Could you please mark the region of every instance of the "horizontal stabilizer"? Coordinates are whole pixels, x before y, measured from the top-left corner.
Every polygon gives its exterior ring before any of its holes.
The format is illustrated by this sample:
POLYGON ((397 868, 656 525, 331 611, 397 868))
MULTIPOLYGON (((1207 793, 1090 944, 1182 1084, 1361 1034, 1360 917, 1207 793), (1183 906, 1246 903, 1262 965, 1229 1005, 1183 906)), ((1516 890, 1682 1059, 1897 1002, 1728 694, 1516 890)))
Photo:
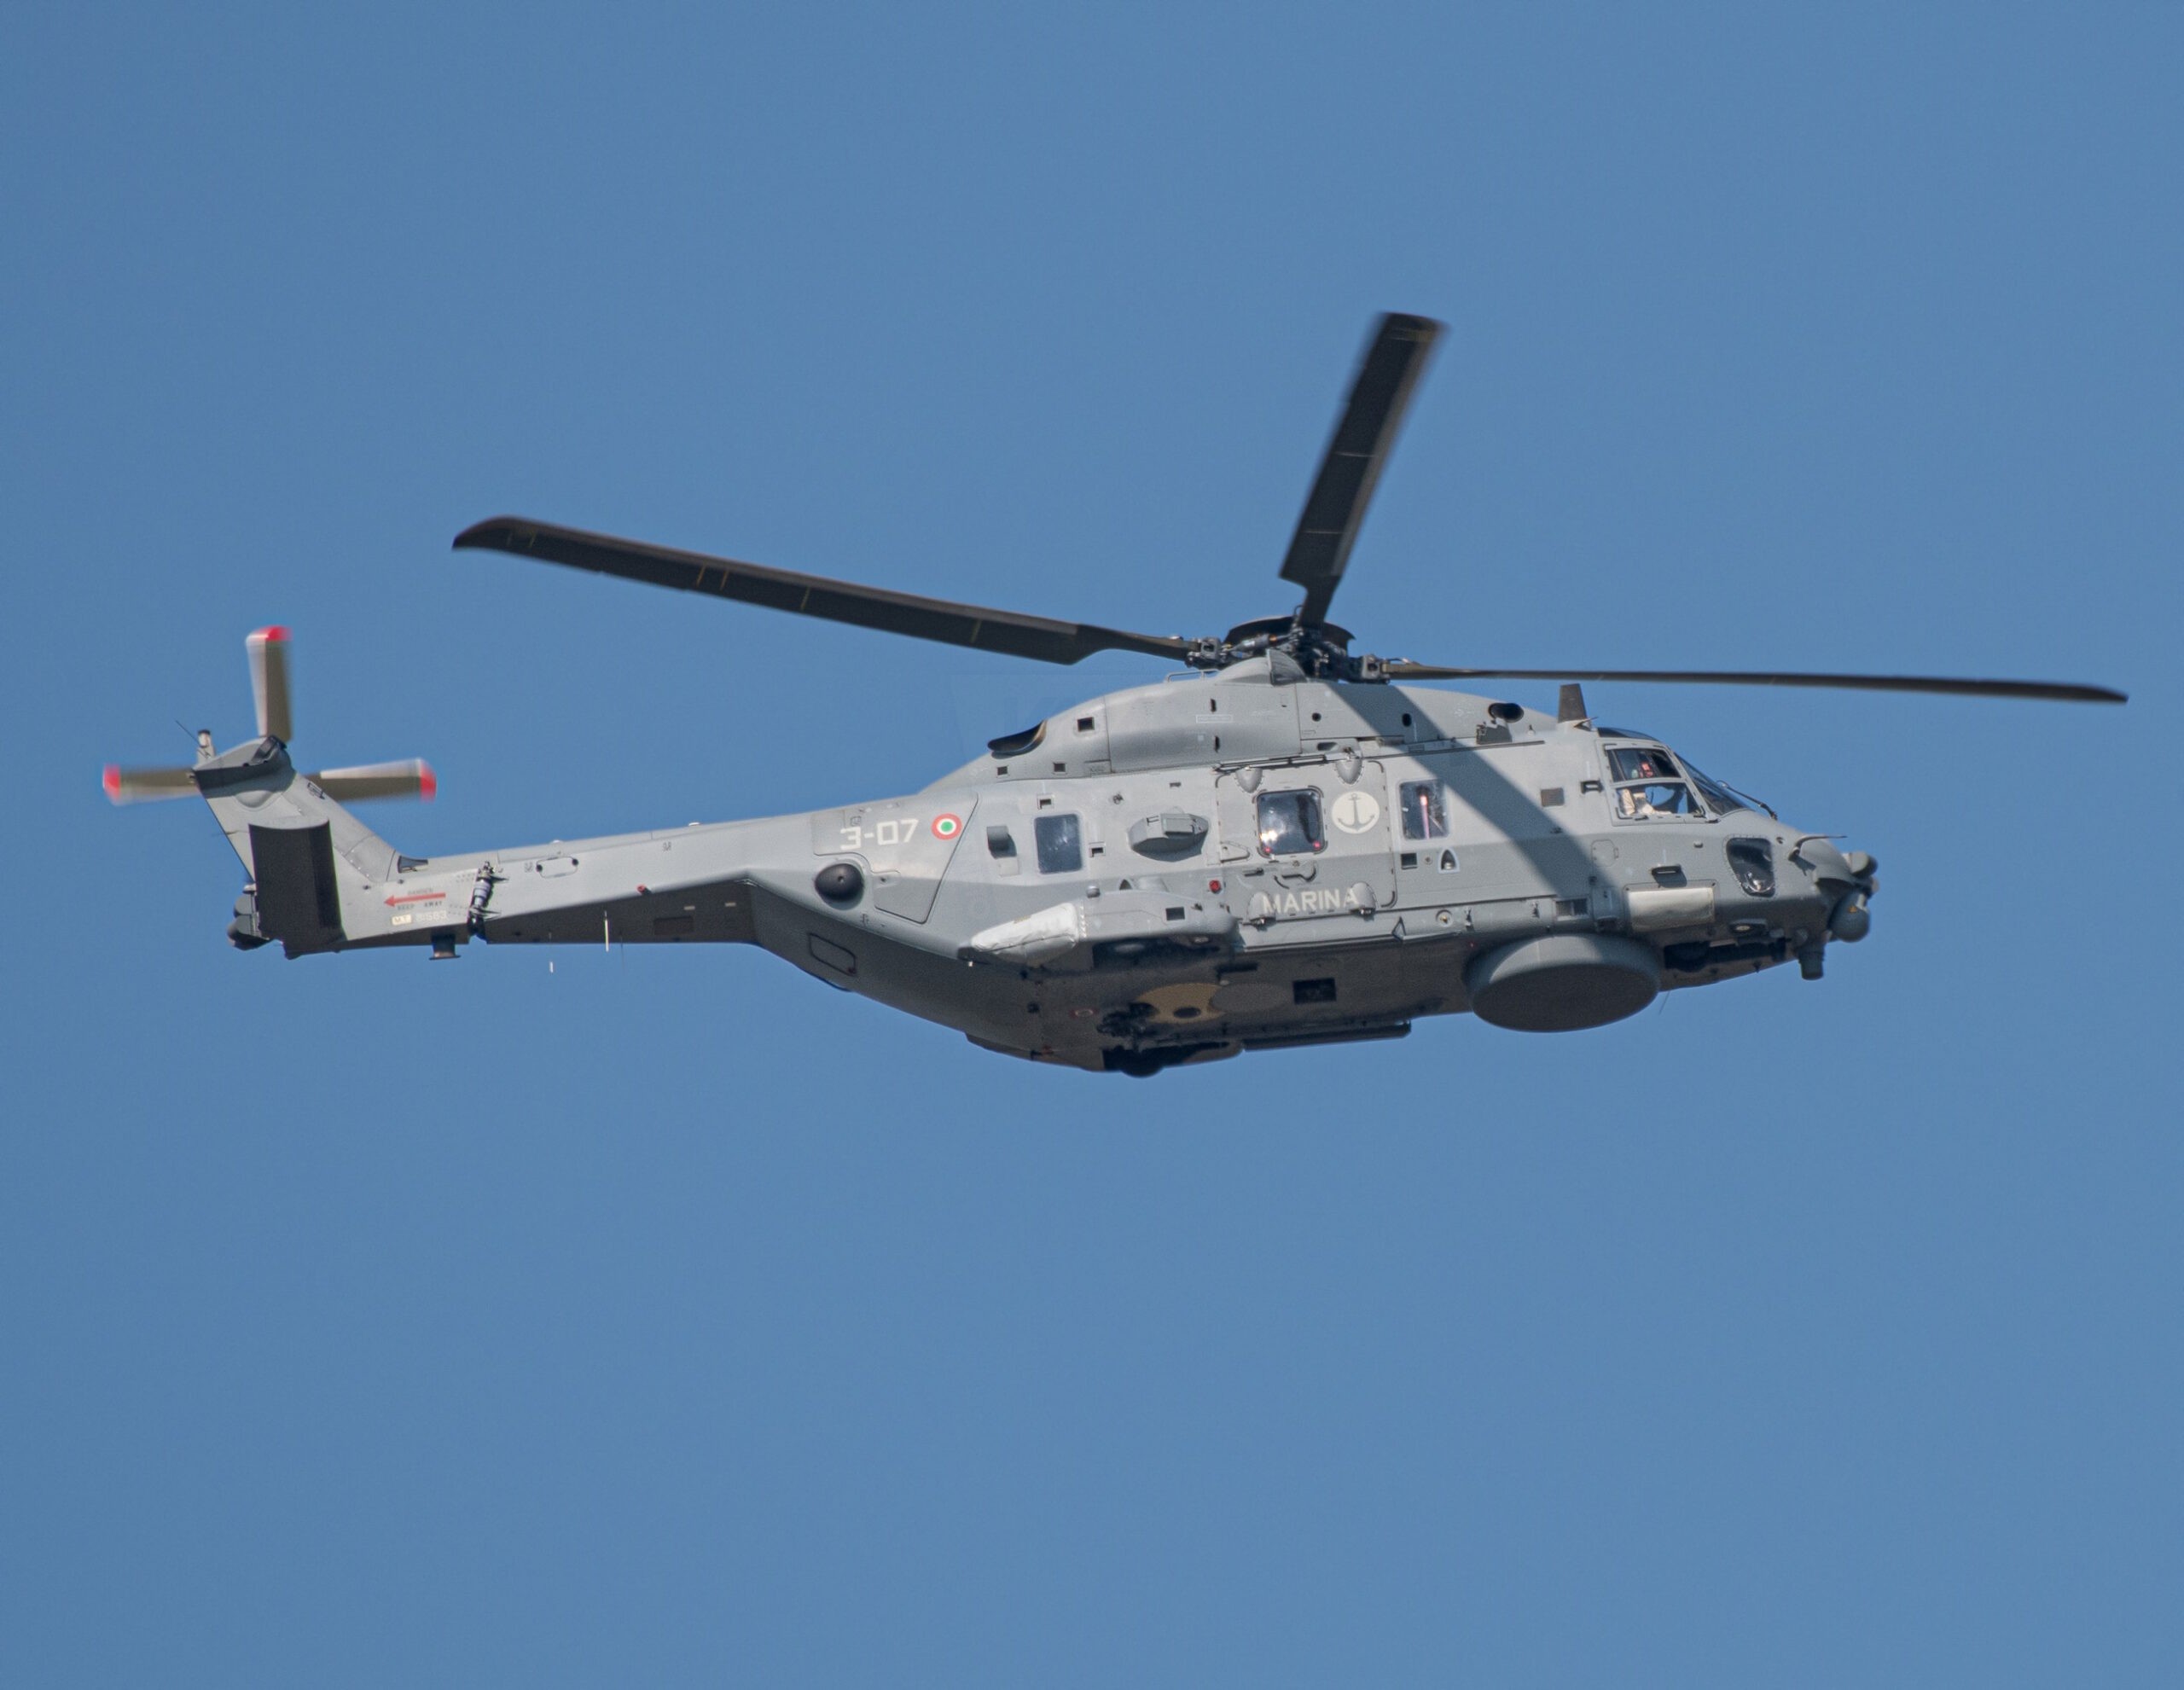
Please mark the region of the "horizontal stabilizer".
POLYGON ((415 797, 428 801, 437 795, 437 778, 431 767, 421 759, 410 759, 320 771, 306 776, 329 797, 341 803, 375 799, 415 797))

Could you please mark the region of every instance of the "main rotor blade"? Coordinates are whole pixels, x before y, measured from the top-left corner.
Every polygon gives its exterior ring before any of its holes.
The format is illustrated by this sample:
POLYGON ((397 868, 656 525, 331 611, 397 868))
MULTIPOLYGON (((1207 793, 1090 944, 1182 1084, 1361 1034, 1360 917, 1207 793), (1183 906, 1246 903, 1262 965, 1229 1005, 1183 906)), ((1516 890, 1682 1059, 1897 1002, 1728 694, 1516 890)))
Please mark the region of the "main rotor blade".
POLYGON ((1193 648, 1190 640, 1150 636, 902 593, 550 525, 506 515, 479 523, 456 537, 456 548, 496 549, 642 582, 934 641, 1066 665, 1110 648, 1181 659, 1193 648))
POLYGON ((1301 619, 1307 627, 1323 624, 1377 482, 1442 325, 1422 317, 1390 313, 1380 317, 1357 371, 1280 572, 1281 578, 1306 589, 1301 619))
POLYGON ((247 637, 259 737, 272 737, 286 743, 292 738, 293 726, 288 654, 288 629, 276 625, 256 630, 247 637))
POLYGON ((2128 694, 2103 687, 2048 682, 1924 677, 1753 671, 1607 671, 1579 669, 1501 669, 1438 666, 1397 659, 1385 664, 1385 672, 1391 680, 1513 679, 1566 682, 1617 682, 1763 686, 1931 694, 2117 704, 2128 702, 2128 694))

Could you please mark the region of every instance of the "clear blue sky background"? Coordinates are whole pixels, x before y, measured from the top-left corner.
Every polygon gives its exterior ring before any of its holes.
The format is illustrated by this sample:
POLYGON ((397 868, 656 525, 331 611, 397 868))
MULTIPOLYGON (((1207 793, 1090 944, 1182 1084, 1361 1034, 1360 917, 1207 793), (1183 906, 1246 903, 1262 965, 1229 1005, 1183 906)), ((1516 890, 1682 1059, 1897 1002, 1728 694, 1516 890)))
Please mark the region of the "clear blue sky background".
POLYGON ((1755 15, 1751 8, 458 9, 9 8, 0 25, 0 407, 10 903, 0 1077, 0 1678, 12 1683, 2170 1683, 2184 1646, 2177 920, 2179 543, 2184 543, 2184 15, 2174 8, 1888 6, 1755 15), (1592 701, 1883 860, 1875 934, 1810 985, 1787 969, 1552 1042, 1449 1019, 1395 1045, 1261 1056, 1146 1083, 1018 1066, 740 950, 282 959, 224 943, 238 868, 201 809, 108 810, 98 765, 186 756, 176 723, 247 734, 242 634, 274 619, 296 630, 300 755, 328 764, 428 755, 443 797, 371 819, 419 852, 801 809, 915 788, 1034 711, 1158 673, 1130 659, 1054 671, 447 549, 464 523, 507 509, 951 596, 1189 633, 1290 607, 1273 572, 1372 312, 1391 307, 1450 322, 1339 605, 1372 646, 1444 661, 1918 669, 2097 679, 2134 691, 2127 710, 1598 687, 1592 701))

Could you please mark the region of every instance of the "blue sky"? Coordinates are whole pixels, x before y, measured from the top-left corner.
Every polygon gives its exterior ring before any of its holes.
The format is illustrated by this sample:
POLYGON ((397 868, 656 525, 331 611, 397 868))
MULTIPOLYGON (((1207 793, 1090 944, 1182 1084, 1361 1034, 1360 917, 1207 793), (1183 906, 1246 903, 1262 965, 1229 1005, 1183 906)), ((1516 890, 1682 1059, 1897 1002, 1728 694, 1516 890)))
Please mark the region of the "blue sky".
POLYGON ((2184 392, 2184 20, 2173 8, 1885 8, 1760 15, 1745 8, 377 10, 14 9, 0 24, 0 452, 15 901, 0 1055, 0 1675, 13 1682, 2165 1682, 2184 1644, 2174 880, 2184 392), (1881 858, 1874 935, 1810 985, 1786 970, 1554 1042, 1443 1020, 1394 1045, 1263 1055, 1143 1083, 1019 1066, 741 950, 280 959, 224 944, 237 868, 201 809, 109 810, 97 768, 186 755, 176 723, 247 732, 243 633, 273 620, 295 630, 299 753, 327 764, 425 754, 442 797, 370 819, 417 852, 796 810, 915 788, 1035 712, 1159 673, 1130 659, 1054 671, 447 550, 462 526, 503 509, 1050 615, 1194 634, 1290 607, 1273 573, 1371 314, 1392 307, 1449 323, 1338 605, 1368 645, 1442 662, 1924 670, 2100 680, 2133 692, 2128 709, 1597 687, 1593 705, 1881 858))

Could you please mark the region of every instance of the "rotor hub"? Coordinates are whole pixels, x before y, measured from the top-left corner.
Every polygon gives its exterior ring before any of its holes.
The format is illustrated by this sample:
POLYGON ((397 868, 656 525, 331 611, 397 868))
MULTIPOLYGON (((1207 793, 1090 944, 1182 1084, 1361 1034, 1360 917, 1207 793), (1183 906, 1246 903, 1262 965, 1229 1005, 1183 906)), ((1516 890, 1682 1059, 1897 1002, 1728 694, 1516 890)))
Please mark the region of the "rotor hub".
POLYGON ((1358 662, 1350 656, 1350 631, 1333 623, 1304 624, 1301 611, 1289 616, 1258 619, 1234 626, 1223 639, 1197 642, 1188 659, 1194 667, 1215 671, 1275 651, 1289 655, 1310 675, 1329 678, 1357 679, 1358 662))

